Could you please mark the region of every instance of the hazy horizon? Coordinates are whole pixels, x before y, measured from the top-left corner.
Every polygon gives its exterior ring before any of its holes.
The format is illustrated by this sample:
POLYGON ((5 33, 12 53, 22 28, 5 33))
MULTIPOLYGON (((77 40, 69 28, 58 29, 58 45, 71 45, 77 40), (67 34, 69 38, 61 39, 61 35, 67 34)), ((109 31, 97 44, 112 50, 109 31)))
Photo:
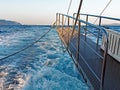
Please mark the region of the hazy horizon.
MULTIPOLYGON (((27 25, 50 25, 54 22, 56 17, 55 16, 58 12, 66 14, 67 12, 68 7, 70 0, 51 0, 53 1, 45 0, 35 0, 37 1, 31 0, 0 0, 0 19, 2 19, 14 21, 27 25)), ((100 13, 109 1, 110 0, 96 0, 88 1, 83 0, 83 4, 82 8, 81 13, 86 13, 99 15, 100 13)), ((108 16, 112 17, 119 18, 120 14, 119 9, 120 11, 119 5, 120 1, 118 0, 113 0, 110 5, 105 11, 103 14, 103 16, 108 16)), ((72 15, 72 13, 77 12, 78 7, 79 3, 80 0, 76 0, 76 1, 73 0, 69 15, 72 15)))

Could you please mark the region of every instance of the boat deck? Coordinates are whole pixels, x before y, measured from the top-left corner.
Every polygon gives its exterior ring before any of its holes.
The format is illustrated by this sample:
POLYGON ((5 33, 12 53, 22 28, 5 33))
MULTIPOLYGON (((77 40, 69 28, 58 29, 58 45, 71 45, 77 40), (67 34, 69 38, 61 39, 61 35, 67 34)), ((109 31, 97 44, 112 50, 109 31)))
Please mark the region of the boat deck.
MULTIPOLYGON (((90 39, 89 38, 85 38, 85 36, 81 34, 80 36, 80 40, 79 53, 78 50, 78 32, 75 30, 73 34, 73 35, 72 39, 71 36, 72 30, 69 28, 58 28, 57 31, 66 48, 70 54, 74 59, 74 61, 77 66, 78 70, 81 70, 83 74, 85 74, 86 77, 92 85, 95 90, 99 90, 100 89, 101 77, 102 70, 103 58, 103 52, 104 54, 103 50, 101 50, 100 46, 95 44, 95 42, 94 42, 90 39)), ((109 55, 107 55, 107 62, 108 62, 106 66, 105 78, 104 83, 104 90, 111 90, 115 89, 116 90, 120 89, 120 86, 118 85, 120 82, 120 78, 117 77, 117 75, 120 75, 120 69, 119 62, 117 61, 109 55), (114 82, 118 82, 117 84, 114 82), (117 67, 117 71, 116 69, 117 67), (114 75, 113 73, 114 71, 114 75), (116 78, 113 78, 114 77, 116 78)))

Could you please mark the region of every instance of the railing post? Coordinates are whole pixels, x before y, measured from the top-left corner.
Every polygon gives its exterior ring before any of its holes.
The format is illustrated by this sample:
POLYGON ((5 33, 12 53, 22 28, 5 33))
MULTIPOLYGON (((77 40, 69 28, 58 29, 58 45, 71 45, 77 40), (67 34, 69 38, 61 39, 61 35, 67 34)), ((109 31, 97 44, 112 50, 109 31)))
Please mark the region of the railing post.
MULTIPOLYGON (((89 25, 86 24, 85 35, 85 39, 86 41, 87 30, 87 26, 89 25)), ((87 22, 88 22, 88 14, 86 17, 86 23, 87 22)))
MULTIPOLYGON (((73 18, 72 27, 74 27, 74 20, 73 18)), ((73 14, 73 17, 75 17, 75 14, 73 14)))
POLYGON ((64 15, 62 15, 62 30, 64 26, 64 15))
POLYGON ((64 15, 62 15, 62 33, 63 35, 64 23, 64 15))
POLYGON ((56 13, 56 26, 58 29, 58 13, 56 13))
MULTIPOLYGON (((98 32, 97 43, 97 47, 99 44, 99 40, 100 32, 100 28, 98 32)), ((99 21, 99 26, 101 26, 101 15, 99 21)))
POLYGON ((102 20, 101 15, 99 21, 99 26, 101 26, 101 18, 102 20))
POLYGON ((80 34, 81 22, 79 20, 78 25, 78 44, 77 48, 78 46, 77 57, 77 64, 79 62, 79 58, 80 46, 80 34))
POLYGON ((105 46, 104 55, 102 67, 101 79, 100 90, 103 90, 104 86, 105 73, 106 69, 107 58, 108 48, 108 39, 106 37, 105 46))
POLYGON ((69 36, 70 32, 69 33, 70 29, 70 18, 68 16, 68 31, 69 29, 68 34, 68 45, 70 41, 70 36, 69 38, 70 34, 69 36))
POLYGON ((59 21, 58 19, 59 25, 59 29, 60 27, 60 13, 59 16, 59 21))
POLYGON ((68 18, 68 28, 69 26, 69 16, 68 18))

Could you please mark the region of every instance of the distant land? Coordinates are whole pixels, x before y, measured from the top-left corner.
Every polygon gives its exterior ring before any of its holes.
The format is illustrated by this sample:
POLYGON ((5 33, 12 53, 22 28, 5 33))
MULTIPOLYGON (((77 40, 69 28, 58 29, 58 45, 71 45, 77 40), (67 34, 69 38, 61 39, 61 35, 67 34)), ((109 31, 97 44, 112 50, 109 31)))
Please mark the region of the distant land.
POLYGON ((22 24, 15 21, 5 20, 0 20, 0 25, 22 25, 22 24))

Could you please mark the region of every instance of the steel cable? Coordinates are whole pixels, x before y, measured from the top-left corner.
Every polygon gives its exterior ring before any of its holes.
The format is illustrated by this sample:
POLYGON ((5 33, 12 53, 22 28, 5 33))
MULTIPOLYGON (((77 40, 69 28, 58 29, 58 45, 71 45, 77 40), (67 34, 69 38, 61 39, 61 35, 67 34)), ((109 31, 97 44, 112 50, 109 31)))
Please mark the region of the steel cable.
POLYGON ((22 49, 17 51, 14 53, 8 55, 0 59, 0 61, 10 57, 15 55, 27 49, 32 46, 36 43, 38 42, 44 37, 51 31, 53 27, 52 27, 39 38, 34 42, 30 44, 22 49))
POLYGON ((72 34, 71 33, 71 37, 70 40, 73 36, 73 32, 74 33, 77 22, 80 12, 82 5, 83 0, 81 0, 79 6, 76 18, 75 23, 73 27, 72 34))
MULTIPOLYGON (((67 15, 68 15, 72 4, 72 0, 70 0, 69 5, 67 11, 67 15)), ((63 25, 66 23, 67 18, 66 16, 65 21, 63 25)))
MULTIPOLYGON (((113 0, 110 0, 102 11, 99 15, 100 16, 101 16, 110 4, 112 1, 113 0)), ((99 18, 99 17, 94 21, 94 25, 96 23, 99 18)))

